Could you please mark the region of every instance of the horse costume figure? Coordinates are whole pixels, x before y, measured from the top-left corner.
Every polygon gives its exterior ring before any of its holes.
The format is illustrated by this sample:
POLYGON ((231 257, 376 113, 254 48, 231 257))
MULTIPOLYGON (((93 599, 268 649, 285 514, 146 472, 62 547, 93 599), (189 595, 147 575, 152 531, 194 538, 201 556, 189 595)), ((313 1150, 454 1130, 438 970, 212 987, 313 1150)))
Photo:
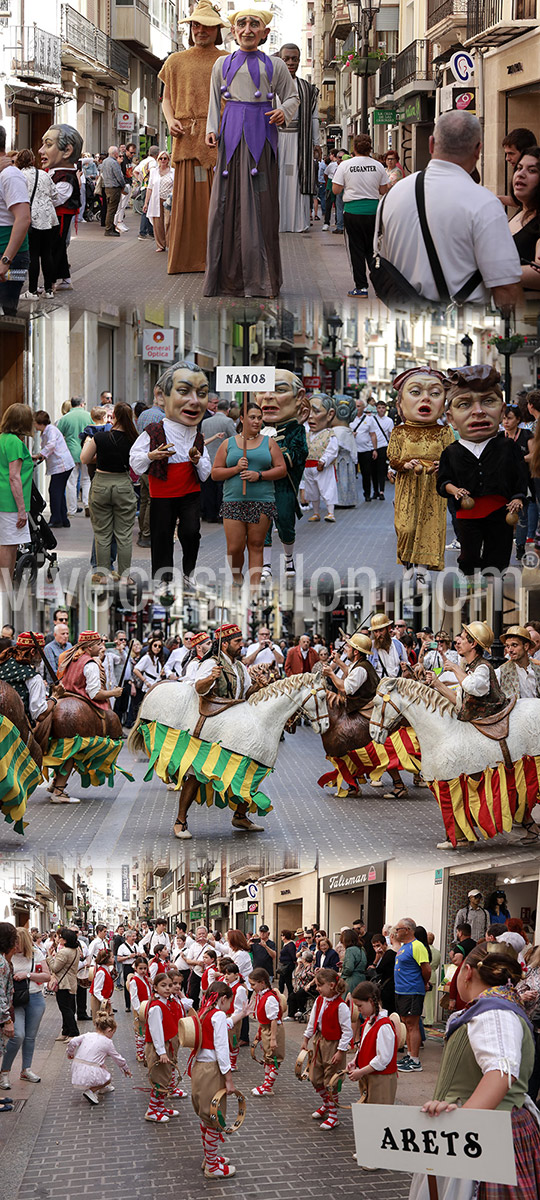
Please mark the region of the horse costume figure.
POLYGON ((42 751, 32 732, 21 697, 10 684, 0 679, 0 807, 5 820, 14 826, 15 832, 23 834, 25 825, 23 818, 28 799, 41 781, 42 751))
MULTIPOLYGON (((253 813, 267 813, 272 807, 269 798, 257 789, 273 768, 277 758, 281 734, 287 722, 295 715, 300 713, 309 720, 316 732, 325 733, 329 726, 326 688, 314 674, 306 673, 275 681, 255 691, 245 700, 222 701, 201 697, 189 682, 162 681, 150 690, 143 699, 138 720, 128 739, 128 746, 134 753, 144 748, 150 757, 150 769, 145 778, 150 781, 153 770, 164 781, 175 778, 177 790, 182 788, 190 768, 197 782, 196 802, 253 813)), ((178 821, 184 825, 187 808, 178 821)))
POLYGON ((540 702, 535 699, 521 699, 516 701, 507 719, 508 730, 495 728, 494 735, 487 736, 469 720, 460 720, 455 704, 431 686, 405 678, 383 678, 378 687, 370 723, 370 735, 381 742, 405 720, 415 731, 421 751, 422 773, 440 806, 448 841, 438 845, 445 848, 479 840, 478 834, 487 839, 511 830, 513 824, 521 825, 530 832, 524 842, 538 841, 539 832, 531 817, 531 811, 537 801, 540 781, 540 702))

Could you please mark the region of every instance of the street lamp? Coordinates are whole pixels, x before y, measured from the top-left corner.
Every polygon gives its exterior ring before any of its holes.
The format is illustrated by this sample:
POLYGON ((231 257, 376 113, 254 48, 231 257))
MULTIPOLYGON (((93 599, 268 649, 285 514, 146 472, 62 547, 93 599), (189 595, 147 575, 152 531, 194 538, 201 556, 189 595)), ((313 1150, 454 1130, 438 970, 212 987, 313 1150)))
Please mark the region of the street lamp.
POLYGON ((197 868, 202 880, 204 880, 199 888, 205 899, 206 912, 205 917, 206 928, 209 929, 210 919, 210 899, 215 886, 211 882, 211 878, 214 868, 214 862, 201 855, 196 857, 197 868))
POLYGON ((335 379, 341 365, 336 356, 336 346, 338 337, 343 324, 342 320, 337 313, 333 313, 327 319, 328 336, 331 346, 331 355, 328 364, 328 368, 332 376, 332 395, 335 390, 335 379))
POLYGON ((95 937, 96 921, 96 909, 92 907, 92 931, 95 937))
POLYGON ((471 356, 473 344, 473 341, 468 334, 465 334, 461 341, 465 357, 465 365, 470 367, 471 363, 471 356))
POLYGON ((364 356, 360 351, 355 351, 350 357, 352 363, 355 369, 356 373, 356 388, 358 392, 360 389, 360 381, 359 374, 364 360, 364 356))
POLYGON ((84 925, 87 929, 87 918, 89 906, 88 895, 89 888, 86 882, 83 879, 79 884, 79 890, 82 897, 82 902, 80 906, 83 912, 84 918, 84 925))
MULTIPOLYGON (((362 59, 367 59, 369 48, 369 35, 375 18, 381 8, 381 0, 348 0, 349 19, 356 31, 357 38, 360 42, 360 53, 362 59)), ((367 65, 361 76, 361 98, 360 133, 368 134, 368 78, 367 65)))

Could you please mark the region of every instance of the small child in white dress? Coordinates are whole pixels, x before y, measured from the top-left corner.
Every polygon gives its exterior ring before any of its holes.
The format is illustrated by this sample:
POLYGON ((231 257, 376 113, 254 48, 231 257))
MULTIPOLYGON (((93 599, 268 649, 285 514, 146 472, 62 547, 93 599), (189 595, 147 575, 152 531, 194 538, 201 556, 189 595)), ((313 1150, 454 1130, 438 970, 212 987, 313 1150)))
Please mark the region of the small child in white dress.
POLYGON ((112 1015, 107 1013, 97 1013, 95 1020, 95 1031, 70 1039, 67 1048, 67 1057, 72 1060, 71 1071, 72 1086, 82 1090, 83 1096, 93 1105, 99 1104, 99 1094, 115 1091, 111 1081, 111 1075, 104 1064, 108 1056, 113 1058, 126 1076, 131 1078, 131 1073, 125 1060, 116 1049, 112 1041, 117 1025, 112 1015))

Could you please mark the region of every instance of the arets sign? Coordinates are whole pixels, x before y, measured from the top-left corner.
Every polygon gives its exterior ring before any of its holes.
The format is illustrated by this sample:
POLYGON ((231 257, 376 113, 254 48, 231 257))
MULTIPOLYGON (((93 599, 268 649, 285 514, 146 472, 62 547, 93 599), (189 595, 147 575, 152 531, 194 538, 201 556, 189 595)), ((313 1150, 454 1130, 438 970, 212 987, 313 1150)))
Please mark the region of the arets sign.
POLYGON ((323 892, 328 893, 334 893, 352 890, 375 884, 386 882, 386 862, 378 862, 338 872, 323 877, 323 892))

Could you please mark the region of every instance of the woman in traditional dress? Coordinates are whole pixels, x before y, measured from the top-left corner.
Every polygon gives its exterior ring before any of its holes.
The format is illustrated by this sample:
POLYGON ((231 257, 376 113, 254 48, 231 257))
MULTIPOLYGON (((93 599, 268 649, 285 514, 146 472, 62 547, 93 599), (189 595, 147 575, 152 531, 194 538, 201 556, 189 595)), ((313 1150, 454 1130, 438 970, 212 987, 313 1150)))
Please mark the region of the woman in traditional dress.
MULTIPOLYGON (((534 1060, 534 1044, 532 1027, 515 987, 522 975, 520 964, 499 953, 489 954, 486 947, 477 946, 463 961, 459 979, 459 993, 467 1008, 451 1015, 447 1025, 445 1049, 433 1100, 424 1105, 423 1111, 436 1118, 460 1105, 464 1108, 511 1112, 517 1182, 516 1187, 495 1183, 437 1178, 439 1200, 468 1200, 474 1196, 476 1200, 536 1200, 540 1192, 540 1115, 526 1091, 534 1060)), ((429 1193, 427 1175, 413 1177, 409 1200, 427 1200, 429 1193)))

